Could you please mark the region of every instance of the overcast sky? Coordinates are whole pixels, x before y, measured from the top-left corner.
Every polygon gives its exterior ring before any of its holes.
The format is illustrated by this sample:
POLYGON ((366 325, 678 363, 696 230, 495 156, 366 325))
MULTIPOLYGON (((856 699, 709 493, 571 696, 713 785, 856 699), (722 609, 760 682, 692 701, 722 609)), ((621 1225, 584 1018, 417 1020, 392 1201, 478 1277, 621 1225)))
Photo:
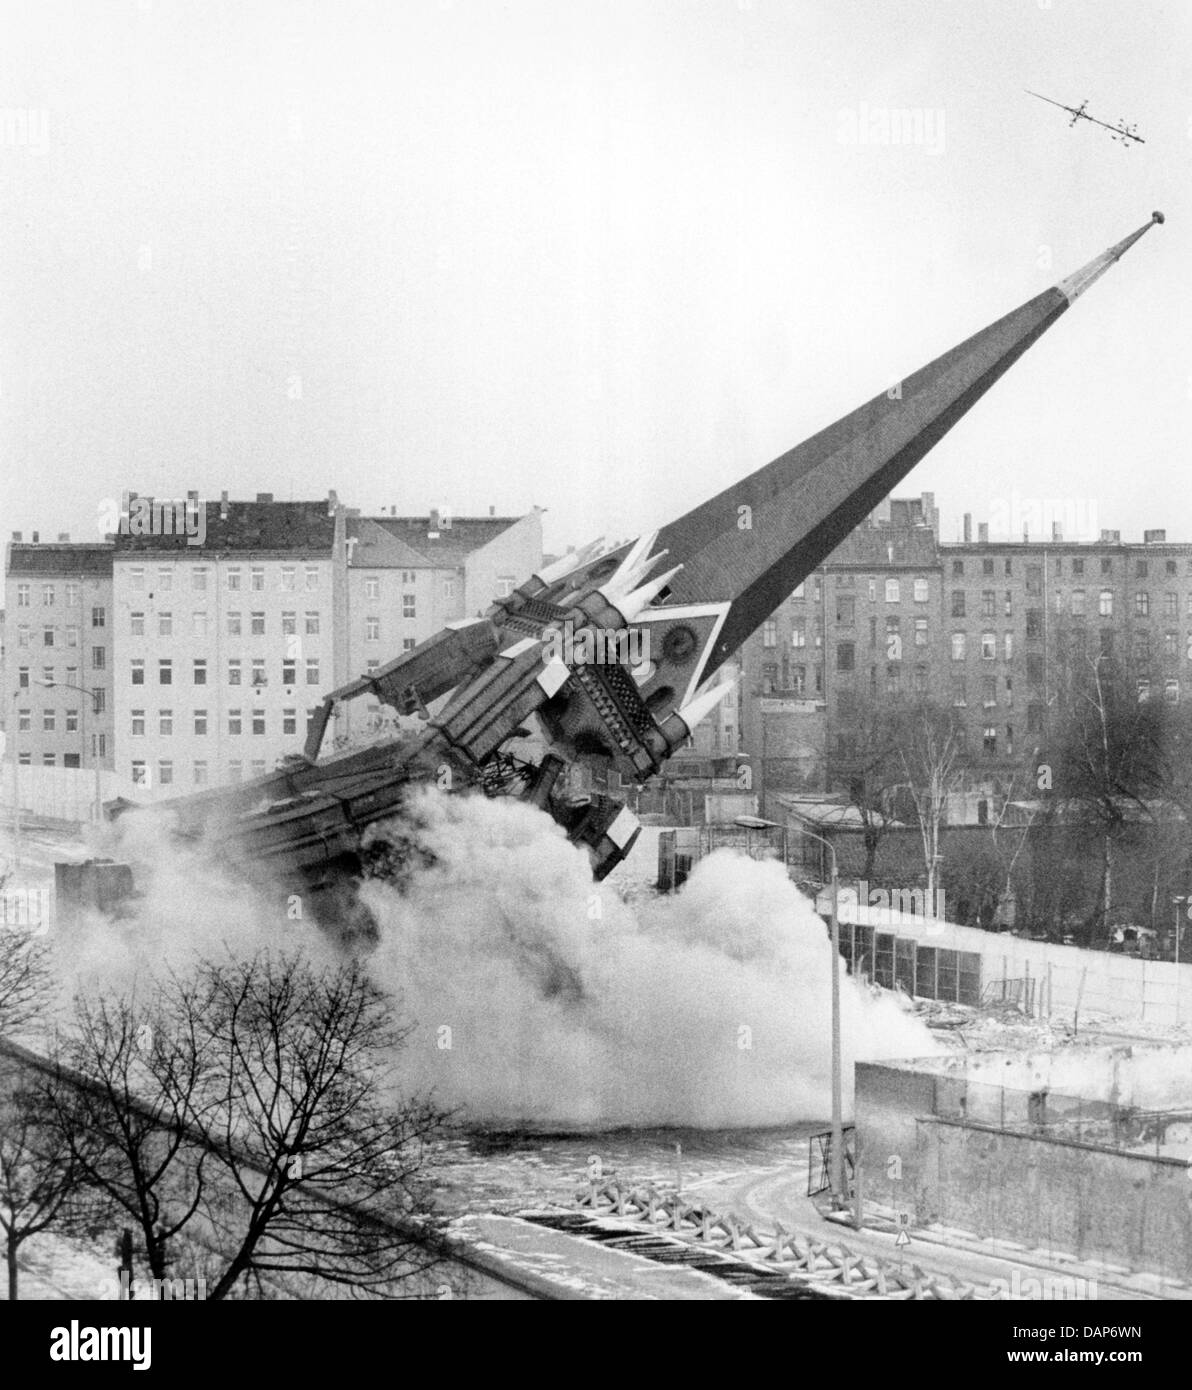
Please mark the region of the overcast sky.
POLYGON ((1152 524, 1192 541, 1189 434, 1192 423, 1192 72, 1192 6, 1143 0, 628 0, 624 3, 481 3, 477 0, 40 1, 2 6, 0 214, 0 527, 92 537, 101 503, 121 491, 319 497, 333 486, 350 505, 413 512, 545 509, 548 548, 657 525, 784 450, 1078 266, 1162 209, 1168 216, 1011 371, 898 490, 936 490, 949 539, 966 509, 983 518, 1014 495, 1083 503, 1132 539, 1152 524), (861 109, 918 108, 930 114, 931 139, 910 147, 846 142, 861 109), (1148 143, 1128 148, 1025 95, 1025 86, 1136 126, 1148 143))

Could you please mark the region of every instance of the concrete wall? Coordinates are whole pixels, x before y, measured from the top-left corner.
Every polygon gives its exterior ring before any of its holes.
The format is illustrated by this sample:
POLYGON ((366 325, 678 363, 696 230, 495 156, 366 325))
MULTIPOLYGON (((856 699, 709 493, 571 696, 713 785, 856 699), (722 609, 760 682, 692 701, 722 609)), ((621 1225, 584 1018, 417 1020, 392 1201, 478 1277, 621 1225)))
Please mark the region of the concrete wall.
MULTIPOLYGON (((1192 964, 1176 964, 1023 939, 1011 935, 958 926, 938 918, 919 917, 857 906, 843 901, 839 921, 860 923, 920 941, 925 945, 978 953, 982 959, 982 985, 996 980, 1029 977, 1036 980, 1036 1012, 1045 1017, 1073 1019, 1077 1010, 1168 1026, 1180 1021, 1192 1021, 1192 964)), ((825 898, 818 905, 824 911, 825 898)))

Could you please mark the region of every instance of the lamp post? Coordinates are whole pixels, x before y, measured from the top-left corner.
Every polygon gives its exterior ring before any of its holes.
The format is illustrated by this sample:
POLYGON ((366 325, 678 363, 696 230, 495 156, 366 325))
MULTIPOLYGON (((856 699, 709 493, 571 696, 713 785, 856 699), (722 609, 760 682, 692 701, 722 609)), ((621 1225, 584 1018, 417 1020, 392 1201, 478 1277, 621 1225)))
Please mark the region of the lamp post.
POLYGON ((19 729, 20 715, 16 708, 16 702, 22 692, 19 687, 12 695, 13 707, 11 725, 13 733, 13 785, 14 793, 13 838, 14 868, 21 868, 21 815, 19 773, 20 762, 19 739, 19 729))
MULTIPOLYGON (((98 714, 97 691, 92 688, 63 681, 35 681, 46 689, 62 688, 77 691, 86 697, 81 707, 80 731, 82 746, 81 768, 85 765, 87 744, 87 704, 90 699, 93 714, 98 714)), ((96 737, 94 759, 94 796, 93 817, 97 822, 102 818, 102 800, 100 763, 98 749, 98 741, 96 737)))
POLYGON ((842 1115, 842 1073, 840 1017, 839 943, 838 898, 839 885, 837 855, 834 847, 828 839, 801 826, 802 833, 825 847, 831 856, 831 896, 830 917, 831 939, 831 1077, 832 1101, 830 1178, 834 1203, 838 1209, 848 1204, 844 1180, 843 1128, 842 1115))

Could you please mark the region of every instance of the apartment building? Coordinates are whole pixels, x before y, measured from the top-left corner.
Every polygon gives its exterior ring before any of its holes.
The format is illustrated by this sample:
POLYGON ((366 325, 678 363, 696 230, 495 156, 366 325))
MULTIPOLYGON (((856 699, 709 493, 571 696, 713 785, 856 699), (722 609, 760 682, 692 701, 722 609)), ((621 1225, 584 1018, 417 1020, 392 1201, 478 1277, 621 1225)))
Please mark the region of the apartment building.
POLYGON ((113 678, 115 737, 119 770, 130 778, 138 799, 157 800, 264 774, 302 747, 308 720, 327 692, 348 678, 346 660, 336 661, 336 617, 346 602, 345 511, 333 494, 325 501, 279 502, 262 493, 252 502, 229 501, 226 493, 220 502, 193 503, 207 509, 202 544, 185 535, 117 535, 112 573, 112 603, 116 659, 113 678))
POLYGON ((35 531, 27 542, 15 531, 7 550, 5 595, 6 633, 4 664, 6 758, 25 766, 111 769, 114 764, 113 640, 112 611, 114 546, 109 542, 71 542, 66 533, 44 543, 35 531))

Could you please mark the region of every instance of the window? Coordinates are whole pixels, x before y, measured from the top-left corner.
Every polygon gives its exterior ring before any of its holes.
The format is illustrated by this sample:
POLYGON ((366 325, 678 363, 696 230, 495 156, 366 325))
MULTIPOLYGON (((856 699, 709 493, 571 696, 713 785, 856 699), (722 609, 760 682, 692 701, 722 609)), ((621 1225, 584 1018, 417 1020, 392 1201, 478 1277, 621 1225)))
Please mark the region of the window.
POLYGON ((317 566, 309 565, 305 567, 304 576, 305 587, 307 591, 312 591, 318 588, 319 570, 317 566))
POLYGON ((158 615, 158 636, 173 636, 172 613, 168 612, 160 612, 158 615))
POLYGON ((952 562, 952 574, 953 578, 959 578, 964 576, 964 561, 960 559, 954 559, 952 562))
POLYGON ((928 688, 928 668, 923 665, 917 665, 914 670, 914 692, 921 695, 926 693, 928 688))
POLYGON ((77 666, 66 666, 66 681, 73 684, 77 684, 79 673, 77 666))
POLYGON ((55 685, 55 668, 52 666, 45 666, 43 669, 43 675, 42 679, 45 684, 50 685, 55 685))
POLYGON ((1144 703, 1150 700, 1150 681, 1146 678, 1139 678, 1137 681, 1137 697, 1138 703, 1144 703))
POLYGON ((406 619, 412 619, 416 617, 416 595, 412 594, 403 594, 402 599, 402 616, 406 619))
POLYGON ((46 753, 42 755, 42 765, 48 767, 52 767, 56 765, 56 755, 52 753, 46 753))
POLYGON ((380 620, 379 616, 370 616, 366 616, 365 625, 366 629, 365 640, 371 643, 379 642, 380 638, 380 620))
POLYGON ((242 662, 240 658, 230 658, 228 662, 228 682, 229 686, 239 686, 242 682, 242 662))
POLYGON ((1006 617, 1011 617, 1013 612, 1013 599, 1011 591, 1005 591, 1004 595, 1003 614, 1006 617))
POLYGON ((1105 589, 1101 589, 1099 596, 1099 615, 1103 617, 1108 617, 1113 615, 1113 595, 1111 590, 1105 589))
POLYGON ((206 611, 194 611, 192 614, 192 636, 200 638, 205 638, 207 634, 207 615, 206 611))
POLYGON ((991 675, 987 675, 982 678, 982 702, 985 708, 996 706, 997 688, 996 677, 991 675))
POLYGON ((240 636, 242 633, 242 614, 238 611, 229 611, 227 615, 227 634, 230 636, 240 636))
POLYGON ((295 735, 297 731, 297 711, 293 708, 287 708, 282 710, 282 729, 283 735, 295 735))
POLYGON ((929 601, 929 587, 928 580, 924 577, 916 577, 913 582, 913 598, 915 603, 925 603, 929 601))
POLYGON ((130 635, 143 636, 145 632, 145 613, 135 611, 130 613, 130 635))
POLYGON ((982 572, 983 576, 992 576, 994 573, 994 561, 992 557, 987 557, 982 560, 982 572))
POLYGON ((296 635, 297 630, 296 615, 294 612, 283 612, 281 620, 282 636, 289 636, 296 635))
POLYGON ((197 592, 205 592, 208 587, 208 580, 207 569, 200 567, 192 568, 191 575, 191 585, 193 590, 197 592))
POLYGON ((319 660, 315 657, 311 657, 306 659, 306 683, 309 685, 319 685, 319 660))
POLYGON ((378 575, 367 575, 364 580, 365 598, 371 600, 377 600, 380 596, 380 580, 378 575))
POLYGON ((1102 656, 1108 657, 1112 657, 1114 650, 1114 633, 1113 629, 1103 629, 1100 633, 1100 652, 1102 656))
POLYGON ((106 623, 106 609, 102 606, 93 606, 91 612, 91 624, 93 628, 104 628, 106 623))
POLYGON ((1026 676, 1029 685, 1036 687, 1043 685, 1044 674, 1043 659, 1040 653, 1028 653, 1026 660, 1026 676))
POLYGON ((238 567, 230 568, 226 571, 226 588, 230 591, 239 591, 241 588, 241 571, 238 567))
POLYGON ((1100 565, 1100 570, 1101 574, 1106 575, 1112 573, 1112 560, 1108 558, 1102 558, 1100 565))
POLYGON ((836 624, 846 626, 853 626, 855 621, 855 596, 851 594, 842 594, 838 593, 836 597, 836 624))
POLYGON ((958 675, 953 677, 952 684, 952 702, 954 706, 961 707, 966 706, 967 702, 966 693, 966 683, 964 677, 958 675))
POLYGON ((143 567, 131 567, 129 573, 129 584, 131 589, 140 591, 145 589, 145 571, 143 567))
POLYGON ((43 627, 43 645, 47 647, 53 647, 55 644, 55 628, 51 625, 47 625, 43 627))
POLYGON ((196 786, 204 786, 208 784, 208 763, 204 760, 196 760, 193 764, 193 784, 196 786))
POLYGON ((304 626, 306 635, 318 635, 320 631, 320 614, 316 611, 309 611, 305 613, 305 622, 304 626))
POLYGON ((22 732, 27 732, 31 731, 31 711, 27 709, 22 709, 18 711, 18 729, 22 732))
POLYGON ((1062 575, 1062 560, 1060 557, 1056 557, 1054 563, 1054 574, 1058 577, 1062 575))
POLYGON ((1179 605, 1178 602, 1178 594, 1169 590, 1164 596, 1164 617, 1171 619, 1178 618, 1179 605))
POLYGON ((1039 596, 1042 591, 1042 566, 1037 564, 1028 564, 1026 568, 1026 592, 1028 596, 1039 596))
POLYGON ((242 732, 242 712, 240 708, 235 708, 228 711, 228 734, 231 736, 239 736, 242 732))
POLYGON ((292 566, 283 566, 281 569, 281 589, 286 592, 293 592, 296 588, 296 569, 292 566))
POLYGON ((193 731, 196 736, 205 736, 208 732, 208 712, 204 709, 195 709, 193 716, 193 731))
POLYGON ((264 635, 266 630, 265 625, 265 616, 264 612, 251 612, 251 635, 258 636, 264 635))
POLYGON ((1169 576, 1175 576, 1177 573, 1177 564, 1175 560, 1170 559, 1165 562, 1165 573, 1169 576))
POLYGON ((443 596, 444 600, 451 601, 455 599, 457 591, 456 579, 453 577, 446 577, 443 582, 443 596))
POLYGON ((1138 591, 1135 596, 1135 612, 1137 617, 1148 617, 1150 608, 1149 601, 1149 593, 1146 591, 1138 591))
POLYGON ((66 629, 67 648, 77 648, 80 643, 80 628, 76 625, 70 625, 66 629))
POLYGON ((1178 679, 1173 678, 1165 679, 1164 688, 1164 701, 1169 704, 1178 704, 1179 700, 1179 684, 1178 679))
POLYGON ((1072 568, 1072 574, 1075 576, 1082 576, 1084 573, 1084 558, 1073 558, 1071 562, 1072 568))
POLYGON ((1026 615, 1026 640, 1040 640, 1042 633, 1041 610, 1035 609, 1028 609, 1026 615))
POLYGON ((885 601, 888 603, 898 603, 900 600, 900 584, 898 579, 894 578, 887 578, 885 582, 885 601))
POLYGON ((981 611, 983 617, 994 617, 996 614, 996 593, 992 590, 984 590, 982 593, 982 607, 981 611))
POLYGON ((194 658, 193 663, 192 680, 194 685, 198 686, 207 684, 207 662, 206 658, 194 658))
POLYGON ((1085 615, 1085 607, 1086 593, 1084 589, 1075 589, 1071 592, 1070 601, 1070 611, 1073 616, 1082 617, 1085 615))
POLYGON ((772 619, 767 619, 763 624, 763 646, 769 648, 775 647, 777 640, 777 626, 776 621, 772 619))
POLYGON ((92 695, 93 709, 96 714, 103 713, 106 709, 106 689, 102 687, 92 689, 92 695))
POLYGON ((42 602, 43 606, 54 606, 55 602, 55 587, 53 583, 43 583, 42 588, 42 602))
POLYGON ((1014 750, 1014 741, 1013 726, 1008 724, 1006 727, 1006 754, 1008 757, 1013 756, 1014 750))
POLYGON ((159 736, 170 736, 173 732, 173 713, 171 709, 161 709, 159 712, 159 736))
POLYGON ((956 632, 951 635, 951 647, 952 659, 956 661, 961 661, 965 659, 966 655, 966 635, 962 632, 956 632))
POLYGON ((1013 654, 1013 634, 1007 631, 1004 635, 1004 659, 1008 661, 1012 660, 1013 654))
POLYGON ((106 669, 106 649, 103 647, 93 647, 91 654, 91 665, 93 670, 102 670, 106 669))
POLYGON ((1011 577, 1013 572, 1013 565, 1012 558, 1006 558, 1004 564, 1004 573, 1006 577, 1011 577))
POLYGON ((805 585, 801 582, 791 593, 790 599, 792 603, 803 601, 805 594, 805 585))
POLYGON ((148 786, 147 765, 145 761, 141 760, 134 760, 131 764, 131 778, 134 785, 148 786))
POLYGON ((965 592, 962 590, 953 590, 951 598, 951 616, 954 618, 965 618, 965 592))
POLYGON ((914 645, 924 647, 928 645, 928 620, 924 617, 916 617, 914 620, 914 645))
POLYGON ((855 668, 855 647, 853 642, 846 641, 837 643, 837 670, 841 672, 852 672, 855 668))
POLYGON ((63 766, 71 768, 81 768, 80 754, 76 753, 65 753, 63 756, 63 766))
POLYGON ((159 684, 164 685, 172 685, 172 659, 165 658, 159 660, 158 664, 159 668, 159 684))
POLYGON ((261 709, 254 709, 252 712, 252 735, 264 735, 266 731, 266 718, 265 711, 261 709))
POLYGON ((371 674, 378 670, 380 663, 378 658, 368 658, 366 665, 366 673, 371 674))
POLYGON ((238 783, 242 781, 242 762, 239 760, 233 760, 229 762, 229 780, 233 783, 238 783))
MULTIPOLYGON (((867 581, 868 599, 870 603, 876 602, 876 578, 869 578, 867 581)), ((800 597, 801 595, 802 586, 800 586, 800 597)))
POLYGON ((265 572, 264 567, 258 566, 253 566, 250 570, 250 590, 259 592, 264 590, 265 586, 265 572))
POLYGON ((1163 634, 1164 648, 1164 657, 1167 659, 1174 659, 1178 657, 1178 633, 1173 631, 1168 631, 1163 634))
POLYGON ((993 631, 986 631, 981 634, 981 655, 983 660, 994 660, 996 657, 996 648, 997 646, 996 635, 993 631))
POLYGON ((157 570, 157 589, 160 591, 168 591, 172 590, 172 583, 173 573, 170 568, 162 567, 157 570))
POLYGON ((983 730, 983 750, 986 756, 996 756, 997 752, 997 731, 996 726, 985 726, 983 730))
POLYGON ((289 658, 285 658, 282 663, 282 671, 281 676, 282 684, 286 686, 290 686, 296 683, 297 676, 296 672, 297 668, 296 660, 289 658))
POLYGON ((30 682, 30 668, 27 666, 21 666, 18 670, 18 688, 23 689, 29 688, 30 682))
POLYGON ((26 608, 30 607, 30 585, 27 583, 19 583, 17 586, 17 607, 22 608, 26 608))
POLYGON ((405 652, 413 650, 416 645, 416 639, 407 637, 402 639, 402 651, 405 652))
POLYGON ((131 669, 130 681, 132 685, 144 685, 145 681, 145 660, 142 658, 133 658, 130 663, 131 669))
POLYGON ((1146 631, 1136 631, 1133 635, 1133 656, 1135 661, 1144 665, 1149 663, 1151 654, 1150 633, 1146 631))
POLYGON ((256 778, 264 776, 266 771, 266 764, 264 760, 254 759, 250 765, 250 772, 252 777, 256 778))
POLYGON ((20 624, 18 627, 18 646, 27 648, 30 644, 30 629, 28 624, 20 624))
POLYGON ((163 759, 158 761, 158 777, 159 785, 164 786, 172 784, 173 780, 173 760, 163 759))
POLYGON ((804 618, 800 616, 791 619, 791 644, 793 648, 801 648, 805 646, 806 640, 806 627, 804 618))
POLYGON ((1148 575, 1148 561, 1139 558, 1136 562, 1136 577, 1145 579, 1148 575))
POLYGON ((43 732, 54 732, 56 725, 56 714, 54 709, 47 708, 43 710, 43 732))
POLYGON ((130 711, 131 719, 131 734, 134 736, 143 736, 145 732, 145 711, 142 709, 134 709, 130 711))
POLYGON ((1005 678, 1003 699, 1006 706, 1013 706, 1013 677, 1008 674, 1005 678))

